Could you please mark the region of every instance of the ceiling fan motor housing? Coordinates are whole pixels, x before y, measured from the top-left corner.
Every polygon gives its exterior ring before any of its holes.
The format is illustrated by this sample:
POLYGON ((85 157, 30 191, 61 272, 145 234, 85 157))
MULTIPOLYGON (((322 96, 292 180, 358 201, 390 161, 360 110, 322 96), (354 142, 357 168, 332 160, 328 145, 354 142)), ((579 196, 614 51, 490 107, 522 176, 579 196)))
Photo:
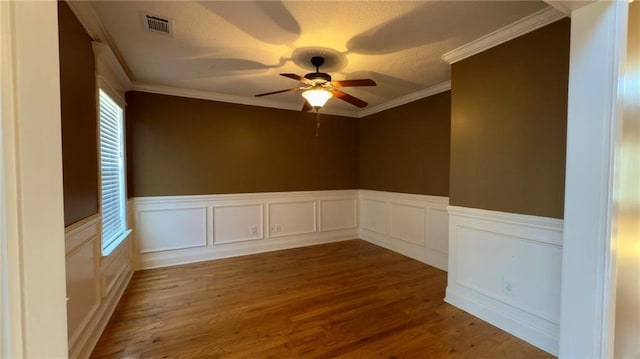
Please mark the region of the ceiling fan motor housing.
POLYGON ((332 79, 330 75, 326 73, 319 72, 319 67, 323 65, 325 61, 324 57, 320 56, 315 56, 311 58, 312 65, 316 68, 316 72, 310 73, 305 75, 306 79, 313 81, 317 84, 321 84, 326 82, 330 82, 332 79))
POLYGON ((309 73, 304 76, 306 78, 317 83, 319 83, 330 82, 332 79, 330 75, 326 73, 319 72, 315 72, 313 73, 309 73))

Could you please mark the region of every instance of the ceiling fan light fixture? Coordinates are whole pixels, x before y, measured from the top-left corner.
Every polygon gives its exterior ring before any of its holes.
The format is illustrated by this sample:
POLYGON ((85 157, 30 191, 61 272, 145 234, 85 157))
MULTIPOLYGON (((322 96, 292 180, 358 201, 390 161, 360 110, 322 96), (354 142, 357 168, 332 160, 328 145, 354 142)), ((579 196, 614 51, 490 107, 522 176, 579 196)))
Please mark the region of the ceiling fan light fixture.
POLYGON ((326 103, 333 95, 331 92, 325 89, 313 89, 302 92, 302 95, 309 103, 313 108, 320 108, 326 104, 326 103))

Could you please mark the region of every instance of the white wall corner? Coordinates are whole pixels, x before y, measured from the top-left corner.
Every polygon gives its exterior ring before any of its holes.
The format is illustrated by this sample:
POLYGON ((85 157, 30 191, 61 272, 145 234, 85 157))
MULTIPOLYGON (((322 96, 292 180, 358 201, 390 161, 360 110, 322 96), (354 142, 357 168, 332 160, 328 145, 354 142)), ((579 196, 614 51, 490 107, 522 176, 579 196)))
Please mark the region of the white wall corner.
POLYGON ((560 356, 577 358, 596 357, 613 357, 614 337, 616 270, 616 246, 615 237, 619 203, 614 198, 615 189, 619 179, 615 164, 621 139, 627 35, 629 1, 599 1, 572 12, 569 78, 564 224, 564 248, 562 266, 562 310, 560 338, 560 356))
POLYGON ((566 15, 552 7, 548 7, 541 10, 492 32, 453 50, 446 53, 441 58, 450 64, 457 62, 518 37, 564 18, 566 15))
POLYGON ((445 271, 448 269, 448 218, 446 212, 448 197, 422 195, 368 190, 359 190, 359 234, 361 239, 417 260, 445 271))

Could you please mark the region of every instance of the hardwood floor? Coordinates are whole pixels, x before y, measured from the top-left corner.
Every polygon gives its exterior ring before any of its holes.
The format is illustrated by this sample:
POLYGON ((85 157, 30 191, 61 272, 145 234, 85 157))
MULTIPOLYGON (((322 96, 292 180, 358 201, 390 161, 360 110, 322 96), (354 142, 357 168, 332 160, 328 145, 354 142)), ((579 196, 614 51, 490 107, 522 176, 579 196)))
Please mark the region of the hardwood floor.
POLYGON ((93 358, 412 358, 546 358, 550 355, 444 302, 446 273, 442 271, 360 240, 348 241, 138 272, 134 276, 92 355, 93 358))

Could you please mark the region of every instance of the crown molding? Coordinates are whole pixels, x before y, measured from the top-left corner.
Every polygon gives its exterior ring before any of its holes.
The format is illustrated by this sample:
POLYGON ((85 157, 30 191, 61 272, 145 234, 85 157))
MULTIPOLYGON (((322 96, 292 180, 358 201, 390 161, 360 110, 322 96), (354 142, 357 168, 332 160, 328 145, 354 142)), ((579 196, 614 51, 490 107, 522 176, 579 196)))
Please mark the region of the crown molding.
MULTIPOLYGON (((262 98, 252 98, 241 96, 224 94, 201 90, 197 90, 181 88, 170 86, 150 84, 138 82, 133 82, 132 90, 142 92, 173 96, 206 100, 236 104, 296 111, 300 111, 300 106, 273 101, 262 98)), ((339 111, 322 109, 321 114, 338 116, 356 118, 361 118, 396 107, 406 104, 447 91, 451 89, 451 81, 441 83, 370 108, 356 112, 339 111)))
MULTIPOLYGON (((301 106, 272 101, 262 98, 253 98, 242 96, 224 94, 201 90, 187 89, 169 86, 142 83, 134 81, 132 90, 136 91, 181 97, 207 100, 244 105, 272 108, 295 111, 300 111, 301 106)), ((334 111, 324 108, 320 110, 321 114, 347 117, 358 118, 358 112, 334 111)))
POLYGON ((90 1, 69 1, 65 1, 83 27, 94 41, 104 44, 110 48, 112 52, 127 78, 126 82, 131 83, 131 72, 120 53, 119 53, 115 44, 104 27, 90 1))
POLYGON ((117 92, 123 102, 125 92, 132 89, 133 85, 111 48, 107 45, 101 42, 93 41, 92 46, 94 54, 96 67, 96 72, 99 76, 106 80, 109 86, 117 92))
POLYGON ((541 10, 479 38, 460 47, 446 53, 442 57, 443 60, 451 64, 469 57, 496 46, 557 21, 565 17, 566 15, 552 7, 548 7, 541 10))
POLYGON ((420 90, 398 98, 394 99, 373 107, 363 110, 358 113, 358 117, 362 118, 380 112, 409 103, 447 91, 451 89, 451 81, 448 81, 420 90))
POLYGON ((571 16, 571 11, 570 7, 565 4, 565 1, 546 0, 542 0, 546 3, 557 10, 569 17, 571 16))

